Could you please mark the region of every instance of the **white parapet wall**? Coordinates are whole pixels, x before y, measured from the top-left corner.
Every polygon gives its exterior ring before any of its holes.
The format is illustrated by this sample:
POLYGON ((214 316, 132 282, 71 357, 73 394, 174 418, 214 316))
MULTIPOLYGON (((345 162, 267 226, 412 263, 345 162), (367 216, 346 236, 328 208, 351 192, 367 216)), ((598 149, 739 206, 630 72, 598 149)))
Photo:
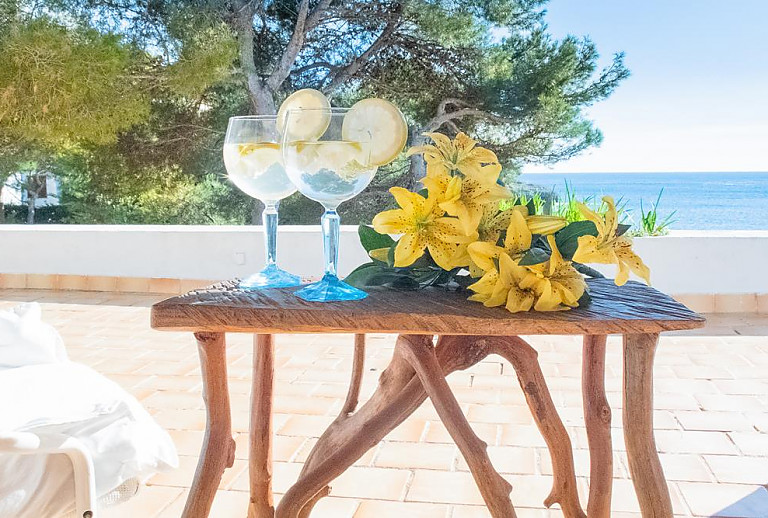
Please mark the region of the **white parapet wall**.
MULTIPOLYGON (((29 274, 99 276, 125 278, 222 279, 245 276, 261 268, 264 254, 262 228, 255 226, 180 226, 0 225, 0 274, 29 274)), ((676 231, 665 237, 637 238, 635 248, 651 268, 654 287, 676 295, 755 295, 768 294, 768 276, 763 265, 768 254, 768 231, 676 231)), ((322 239, 318 226, 287 226, 280 228, 278 246, 279 263, 283 268, 305 276, 316 276, 322 273, 322 239)), ((343 275, 368 259, 357 238, 356 227, 344 226, 341 233, 339 272, 343 275)), ((600 268, 610 275, 612 268, 600 268)))

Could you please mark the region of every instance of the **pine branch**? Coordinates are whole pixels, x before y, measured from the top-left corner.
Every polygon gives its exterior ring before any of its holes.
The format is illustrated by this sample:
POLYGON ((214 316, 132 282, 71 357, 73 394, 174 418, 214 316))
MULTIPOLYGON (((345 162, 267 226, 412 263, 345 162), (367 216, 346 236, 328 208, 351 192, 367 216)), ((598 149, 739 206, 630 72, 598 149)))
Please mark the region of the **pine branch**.
MULTIPOLYGON (((278 89, 288 76, 295 61, 304 44, 309 5, 309 0, 301 0, 293 33, 277 65, 268 78, 266 84, 269 90, 274 91, 278 89)), ((313 14, 318 11, 316 9, 313 14)))
POLYGON ((372 56, 388 43, 391 37, 400 26, 402 15, 402 6, 398 5, 397 9, 393 12, 393 16, 389 19, 386 25, 380 34, 366 50, 337 73, 333 77, 329 85, 323 89, 326 92, 332 92, 352 77, 370 60, 372 56))

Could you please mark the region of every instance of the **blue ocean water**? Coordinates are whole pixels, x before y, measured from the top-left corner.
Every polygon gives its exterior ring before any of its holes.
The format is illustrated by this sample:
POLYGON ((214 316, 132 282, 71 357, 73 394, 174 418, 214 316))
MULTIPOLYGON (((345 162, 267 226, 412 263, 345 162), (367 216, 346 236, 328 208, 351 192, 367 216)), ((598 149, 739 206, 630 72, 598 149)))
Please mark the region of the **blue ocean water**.
POLYGON ((547 190, 552 190, 563 196, 566 179, 577 197, 612 195, 616 199, 622 197, 626 200, 630 218, 634 221, 640 221, 640 200, 646 210, 652 205, 662 187, 664 192, 659 205, 660 218, 676 210, 671 230, 768 230, 768 173, 587 173, 571 174, 545 173, 541 174, 522 174, 519 181, 540 186, 547 190))

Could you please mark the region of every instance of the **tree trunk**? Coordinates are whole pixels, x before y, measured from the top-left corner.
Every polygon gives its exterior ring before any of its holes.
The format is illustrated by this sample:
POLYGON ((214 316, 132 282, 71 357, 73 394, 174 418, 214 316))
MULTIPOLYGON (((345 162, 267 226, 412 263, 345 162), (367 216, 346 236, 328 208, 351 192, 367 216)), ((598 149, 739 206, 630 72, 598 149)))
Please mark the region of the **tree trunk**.
POLYGON ((254 199, 251 211, 251 224, 256 225, 262 224, 261 223, 262 212, 264 208, 264 203, 257 199, 254 199))
POLYGON ((254 115, 276 114, 276 107, 274 97, 275 92, 266 85, 264 78, 260 77, 255 65, 254 46, 254 34, 253 21, 255 14, 255 2, 249 2, 239 10, 237 17, 233 22, 233 27, 237 35, 238 51, 241 68, 245 76, 251 103, 251 110, 254 115))
MULTIPOLYGON (((426 165, 422 156, 420 155, 413 155, 409 157, 409 174, 407 178, 408 183, 407 187, 411 189, 423 178, 426 176, 426 165)), ((417 126, 412 126, 409 131, 410 135, 411 146, 418 146, 426 144, 426 139, 421 133, 421 128, 417 126)))
POLYGON ((274 97, 275 93, 270 90, 266 85, 260 85, 254 89, 249 82, 249 92, 252 104, 253 115, 275 115, 277 111, 274 97))
POLYGON ((0 224, 6 223, 5 222, 5 209, 2 197, 5 185, 4 181, 0 180, 0 224))
POLYGON ((27 195, 27 206, 28 210, 27 215, 27 224, 34 224, 35 219, 36 201, 37 197, 35 192, 28 190, 27 195))

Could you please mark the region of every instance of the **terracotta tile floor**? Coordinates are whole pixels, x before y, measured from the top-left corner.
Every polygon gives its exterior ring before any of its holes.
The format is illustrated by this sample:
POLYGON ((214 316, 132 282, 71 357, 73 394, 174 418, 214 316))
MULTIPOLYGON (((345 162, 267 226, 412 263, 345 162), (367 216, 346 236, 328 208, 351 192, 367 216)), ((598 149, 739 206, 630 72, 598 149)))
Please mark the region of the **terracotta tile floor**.
MULTIPOLYGON (((656 438, 678 516, 768 517, 768 316, 714 315, 705 331, 663 336, 656 363, 656 438)), ((100 513, 103 518, 180 516, 203 435, 204 417, 196 349, 190 334, 162 333, 148 329, 149 306, 158 296, 0 290, 0 309, 35 299, 44 305, 44 317, 61 331, 71 358, 104 373, 137 397, 172 435, 182 460, 178 471, 154 476, 133 500, 100 513)), ((334 483, 332 496, 321 501, 312 517, 350 518, 403 516, 414 517, 464 518, 488 516, 465 464, 428 403, 334 483)), ((352 336, 278 336, 275 410, 275 489, 278 495, 293 481, 316 438, 337 412, 344 398, 352 350, 352 336)), ((551 485, 551 466, 545 445, 533 423, 509 364, 490 360, 448 378, 477 433, 491 445, 489 451, 495 465, 514 485, 512 497, 521 517, 561 517, 560 510, 543 510, 542 503, 551 485)), ((580 381, 580 342, 576 337, 532 337, 555 401, 574 443, 579 487, 583 498, 587 493, 588 453, 581 408, 580 381)), ((246 335, 229 336, 230 384, 238 449, 234 466, 225 473, 211 517, 244 517, 247 504, 247 432, 251 339, 246 335)), ((639 516, 624 453, 620 413, 621 359, 618 337, 610 337, 606 383, 614 413, 616 462, 612 517, 639 516)), ((364 393, 371 393, 393 350, 393 336, 369 336, 364 393)))

